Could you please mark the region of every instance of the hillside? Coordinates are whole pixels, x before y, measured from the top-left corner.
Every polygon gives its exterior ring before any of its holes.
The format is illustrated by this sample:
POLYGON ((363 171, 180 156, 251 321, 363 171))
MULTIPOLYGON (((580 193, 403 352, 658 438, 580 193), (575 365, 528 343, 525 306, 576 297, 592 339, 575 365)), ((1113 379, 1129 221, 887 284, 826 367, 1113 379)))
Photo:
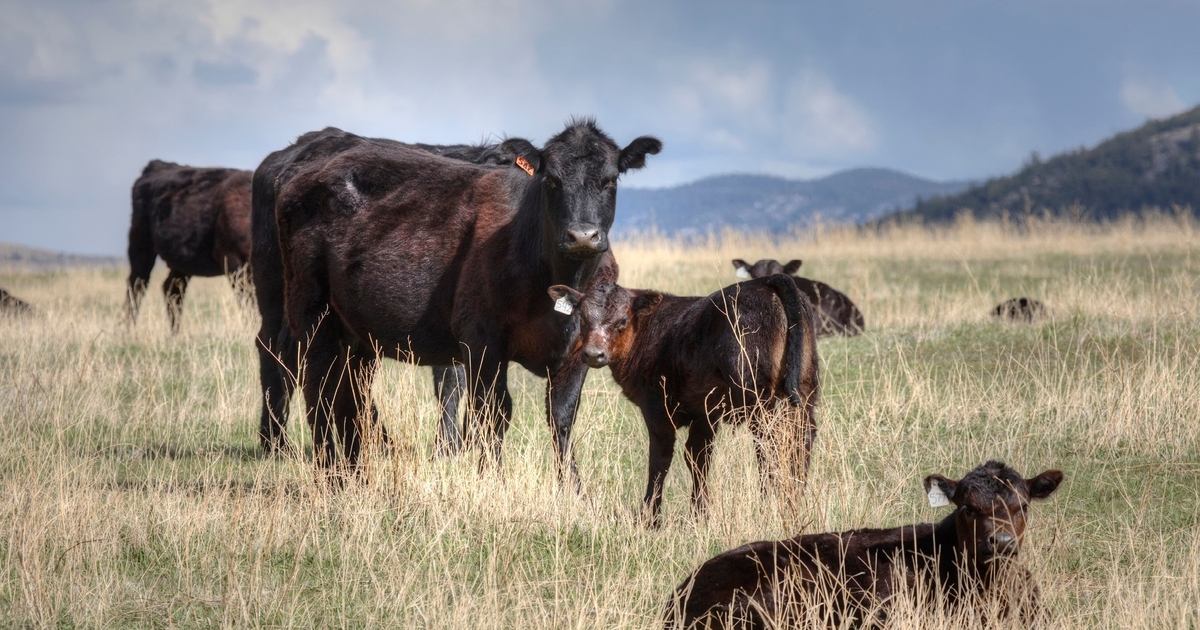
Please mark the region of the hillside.
POLYGON ((1014 214, 1048 211, 1055 215, 1070 208, 1086 217, 1104 219, 1148 207, 1168 208, 1178 205, 1200 210, 1200 106, 1171 118, 1151 121, 1134 130, 1119 134, 1090 149, 1079 149, 1042 161, 1034 155, 1016 175, 991 179, 957 194, 918 201, 914 207, 895 216, 902 218, 922 218, 929 221, 943 221, 953 218, 959 211, 968 210, 978 217, 994 217, 1006 212, 1014 214))
POLYGON ((13 266, 39 268, 52 268, 86 266, 117 266, 124 262, 124 258, 103 256, 71 254, 11 243, 0 242, 0 266, 13 266))
POLYGON ((954 193, 966 187, 965 182, 940 183, 888 169, 861 168, 841 172, 815 180, 791 180, 779 177, 749 174, 714 176, 683 185, 659 189, 622 188, 619 195, 615 232, 641 231, 656 227, 666 234, 693 235, 725 227, 745 230, 779 232, 820 219, 829 222, 856 223, 876 218, 886 213, 913 203, 917 198, 954 193))

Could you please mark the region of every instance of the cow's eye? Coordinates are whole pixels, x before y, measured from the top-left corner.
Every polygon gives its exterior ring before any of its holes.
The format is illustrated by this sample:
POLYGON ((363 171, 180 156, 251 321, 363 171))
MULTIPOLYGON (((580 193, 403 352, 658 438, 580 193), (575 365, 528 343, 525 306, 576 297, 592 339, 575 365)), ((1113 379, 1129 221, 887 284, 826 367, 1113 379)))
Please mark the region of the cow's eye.
POLYGON ((625 318, 616 321, 613 325, 616 332, 622 332, 626 327, 629 321, 625 318))
POLYGON ((610 178, 601 181, 601 188, 607 190, 612 189, 616 187, 616 180, 610 178))
POLYGON ((545 179, 545 183, 548 189, 555 189, 559 187, 559 184, 556 179, 551 176, 547 175, 545 179))
POLYGON ((963 514, 970 517, 975 517, 979 515, 979 511, 975 507, 968 505, 964 505, 961 509, 963 514))

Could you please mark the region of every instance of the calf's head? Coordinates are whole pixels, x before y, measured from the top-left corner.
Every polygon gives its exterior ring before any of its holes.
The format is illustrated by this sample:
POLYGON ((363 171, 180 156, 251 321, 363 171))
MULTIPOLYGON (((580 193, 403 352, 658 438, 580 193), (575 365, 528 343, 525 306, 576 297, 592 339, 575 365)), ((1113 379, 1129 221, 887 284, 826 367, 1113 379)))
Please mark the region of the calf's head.
POLYGON ((558 305, 564 305, 560 310, 578 313, 583 357, 589 366, 595 368, 603 367, 613 361, 622 361, 632 346, 645 319, 661 302, 663 295, 653 291, 629 290, 611 283, 601 283, 582 293, 564 285, 554 285, 547 290, 550 296, 558 305))
POLYGON ((608 232, 614 220, 617 182, 621 173, 644 167, 646 154, 658 154, 662 143, 653 137, 641 136, 621 150, 591 119, 572 120, 565 130, 551 138, 540 151, 525 139, 514 138, 501 142, 500 149, 514 156, 515 165, 537 179, 540 186, 543 217, 555 238, 558 253, 576 259, 587 259, 608 250, 608 232))
POLYGON ((1046 498, 1056 490, 1063 478, 1063 472, 1056 470, 1048 470, 1028 480, 1002 462, 990 461, 973 470, 957 482, 935 473, 925 478, 924 483, 931 505, 937 506, 952 503, 955 507, 954 518, 959 541, 959 549, 970 566, 985 568, 997 559, 1014 558, 1018 555, 1026 525, 1026 518, 1030 500, 1046 498))
POLYGON ((733 259, 732 261, 737 277, 743 279, 760 278, 778 274, 794 275, 802 265, 802 260, 792 260, 784 265, 774 259, 761 259, 752 265, 741 259, 733 259))

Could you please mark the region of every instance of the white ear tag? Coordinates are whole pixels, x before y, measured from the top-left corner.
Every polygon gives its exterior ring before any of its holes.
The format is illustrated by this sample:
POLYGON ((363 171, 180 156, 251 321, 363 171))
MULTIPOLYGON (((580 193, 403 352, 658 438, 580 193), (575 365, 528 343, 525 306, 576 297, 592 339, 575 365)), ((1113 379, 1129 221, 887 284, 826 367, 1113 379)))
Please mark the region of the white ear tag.
POLYGON ((940 507, 949 505, 950 501, 937 483, 932 483, 928 495, 928 500, 931 507, 940 507))
POLYGON ((736 271, 736 277, 744 280, 753 278, 750 273, 745 267, 739 266, 736 271))
POLYGON ((554 310, 561 313, 569 315, 573 313, 573 307, 568 297, 564 295, 555 301, 554 310))

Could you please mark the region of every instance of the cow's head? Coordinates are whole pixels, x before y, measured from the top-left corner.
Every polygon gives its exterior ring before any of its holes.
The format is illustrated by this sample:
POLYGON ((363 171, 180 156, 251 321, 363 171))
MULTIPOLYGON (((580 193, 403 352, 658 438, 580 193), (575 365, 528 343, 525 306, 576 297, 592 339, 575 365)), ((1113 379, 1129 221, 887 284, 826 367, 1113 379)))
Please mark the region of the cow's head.
POLYGON ((1014 558, 1018 555, 1025 529, 1027 512, 1030 500, 1047 498, 1056 490, 1063 478, 1063 472, 1050 469, 1028 480, 1002 462, 990 461, 974 469, 958 482, 934 473, 925 478, 924 485, 933 506, 953 503, 959 548, 968 566, 985 569, 998 559, 1014 558))
POLYGON ((514 168, 520 168, 536 178, 541 188, 542 209, 545 220, 556 236, 558 252, 571 258, 586 259, 608 250, 608 232, 614 220, 617 182, 620 175, 630 170, 643 168, 647 154, 657 154, 661 149, 661 141, 645 135, 636 139, 622 150, 590 119, 572 120, 565 130, 551 138, 540 151, 525 139, 514 138, 501 142, 500 149, 514 156, 514 168))
POLYGON ((760 278, 778 274, 794 275, 802 265, 802 260, 792 260, 785 264, 780 263, 774 259, 761 259, 752 265, 741 259, 733 259, 732 261, 737 277, 743 279, 760 278))
POLYGON ((595 368, 603 367, 611 362, 622 362, 633 345, 645 319, 661 302, 663 295, 653 291, 629 290, 611 283, 599 283, 583 293, 564 285, 553 285, 548 290, 550 297, 558 303, 564 302, 570 306, 572 312, 578 312, 583 357, 589 366, 595 368))

